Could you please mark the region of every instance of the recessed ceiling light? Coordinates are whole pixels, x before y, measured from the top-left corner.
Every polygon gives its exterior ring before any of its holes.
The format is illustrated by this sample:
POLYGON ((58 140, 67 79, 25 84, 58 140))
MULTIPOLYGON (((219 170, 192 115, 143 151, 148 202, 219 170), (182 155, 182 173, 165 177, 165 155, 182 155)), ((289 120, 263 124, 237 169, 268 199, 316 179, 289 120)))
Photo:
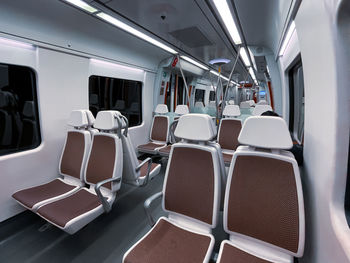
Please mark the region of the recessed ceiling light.
POLYGON ((210 69, 206 66, 186 56, 181 56, 181 58, 201 68, 205 70, 209 70, 210 69))
POLYGON ((231 12, 226 0, 213 0, 214 3, 231 37, 234 43, 237 45, 241 44, 242 42, 238 29, 234 20, 231 12))
POLYGON ((295 29, 295 23, 296 22, 292 21, 287 31, 287 33, 282 43, 281 48, 279 54, 279 56, 283 56, 285 51, 292 36, 295 29))
POLYGON ((98 11, 98 10, 85 2, 81 0, 65 0, 65 1, 78 7, 90 13, 94 13, 98 11))
POLYGON ((248 55, 248 54, 245 48, 241 47, 243 48, 240 48, 240 55, 246 67, 250 67, 251 65, 248 55))
POLYGON ((105 13, 101 12, 96 14, 96 16, 97 16, 109 23, 131 34, 148 42, 154 45, 159 47, 164 50, 172 54, 177 54, 177 51, 176 51, 168 46, 153 38, 128 25, 121 21, 105 13))

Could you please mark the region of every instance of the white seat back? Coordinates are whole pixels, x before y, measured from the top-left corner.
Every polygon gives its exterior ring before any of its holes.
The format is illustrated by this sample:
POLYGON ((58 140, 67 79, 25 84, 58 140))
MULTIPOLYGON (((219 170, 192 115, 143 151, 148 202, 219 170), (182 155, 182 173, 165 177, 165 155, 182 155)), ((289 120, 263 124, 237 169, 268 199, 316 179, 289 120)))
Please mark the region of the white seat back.
POLYGON ((250 103, 248 101, 244 101, 240 103, 240 108, 243 109, 249 109, 250 107, 250 103))
POLYGON ((256 105, 254 109, 252 114, 255 116, 261 116, 261 114, 267 111, 272 111, 272 107, 269 105, 256 105))

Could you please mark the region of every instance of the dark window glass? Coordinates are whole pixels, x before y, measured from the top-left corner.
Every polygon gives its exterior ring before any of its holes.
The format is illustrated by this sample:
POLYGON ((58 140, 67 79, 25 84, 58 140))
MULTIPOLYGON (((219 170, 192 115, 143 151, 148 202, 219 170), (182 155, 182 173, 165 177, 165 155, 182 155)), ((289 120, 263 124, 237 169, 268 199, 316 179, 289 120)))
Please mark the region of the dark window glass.
POLYGON ((40 135, 39 119, 37 103, 35 74, 33 70, 27 67, 14 65, 0 64, 0 155, 3 155, 35 148, 40 145, 41 140, 40 135))
POLYGON ((196 88, 195 95, 195 102, 202 102, 204 105, 204 102, 205 90, 197 89, 196 88))
POLYGON ((89 107, 94 116, 96 116, 98 111, 107 110, 118 110, 122 114, 128 118, 130 127, 140 125, 142 121, 142 82, 137 81, 120 79, 98 76, 91 76, 89 79, 89 107))
POLYGON ((209 101, 215 101, 215 92, 214 91, 210 91, 209 96, 209 101))

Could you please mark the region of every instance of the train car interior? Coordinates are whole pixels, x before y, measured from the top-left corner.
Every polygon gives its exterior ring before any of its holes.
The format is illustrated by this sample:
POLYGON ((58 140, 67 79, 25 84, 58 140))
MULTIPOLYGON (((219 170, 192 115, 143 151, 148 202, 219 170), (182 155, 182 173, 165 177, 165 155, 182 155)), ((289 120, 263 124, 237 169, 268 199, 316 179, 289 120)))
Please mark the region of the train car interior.
POLYGON ((0 262, 77 262, 170 263, 344 263, 350 260, 350 0, 95 0, 1 0, 0 8, 0 262))

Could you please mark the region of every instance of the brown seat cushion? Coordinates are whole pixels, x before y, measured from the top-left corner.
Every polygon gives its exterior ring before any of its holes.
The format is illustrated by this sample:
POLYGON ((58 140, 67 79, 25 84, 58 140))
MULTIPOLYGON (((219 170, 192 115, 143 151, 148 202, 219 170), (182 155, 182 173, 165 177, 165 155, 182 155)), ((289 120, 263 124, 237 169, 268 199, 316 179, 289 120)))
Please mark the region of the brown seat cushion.
POLYGON ((222 118, 219 132, 219 141, 218 141, 222 149, 235 150, 236 150, 239 145, 238 138, 240 132, 242 127, 241 121, 240 120, 230 119, 223 119, 222 118))
POLYGON ((153 124, 152 129, 151 136, 151 140, 153 140, 163 142, 163 141, 166 142, 167 141, 168 129, 168 117, 166 116, 154 116, 153 124))
POLYGON ((149 143, 141 145, 138 146, 138 149, 142 151, 142 150, 153 151, 157 148, 165 146, 165 144, 158 144, 151 142, 149 142, 149 143))
POLYGON ((218 263, 270 263, 272 262, 261 259, 245 252, 233 246, 226 243, 225 242, 220 260, 218 263))
POLYGON ((24 205, 29 208, 33 208, 34 205, 40 202, 66 193, 74 189, 75 186, 67 184, 58 179, 56 179, 48 183, 19 191, 13 194, 12 197, 24 205))
POLYGON ((87 212, 92 210, 97 207, 101 204, 97 196, 89 192, 85 189, 82 189, 72 195, 65 198, 43 206, 38 209, 37 213, 39 214, 49 221, 54 223, 59 226, 64 227, 71 220, 87 212))
POLYGON ((161 219, 154 227, 151 231, 127 256, 124 261, 126 263, 159 263, 157 262, 165 263, 186 263, 203 262, 209 247, 211 239, 207 236, 193 233, 178 227, 163 219, 161 219))
POLYGON ((163 154, 169 155, 171 150, 172 145, 169 145, 165 147, 160 149, 159 152, 163 154))
POLYGON ((223 153, 223 157, 225 165, 226 164, 230 164, 233 156, 233 154, 223 153))
MULTIPOLYGON (((141 167, 140 172, 140 177, 145 177, 147 174, 148 167, 148 163, 146 163, 141 167)), ((159 166, 160 165, 156 163, 152 163, 151 165, 151 169, 150 172, 152 172, 155 168, 159 166)), ((137 160, 139 161, 139 165, 142 161, 142 160, 137 160)))

